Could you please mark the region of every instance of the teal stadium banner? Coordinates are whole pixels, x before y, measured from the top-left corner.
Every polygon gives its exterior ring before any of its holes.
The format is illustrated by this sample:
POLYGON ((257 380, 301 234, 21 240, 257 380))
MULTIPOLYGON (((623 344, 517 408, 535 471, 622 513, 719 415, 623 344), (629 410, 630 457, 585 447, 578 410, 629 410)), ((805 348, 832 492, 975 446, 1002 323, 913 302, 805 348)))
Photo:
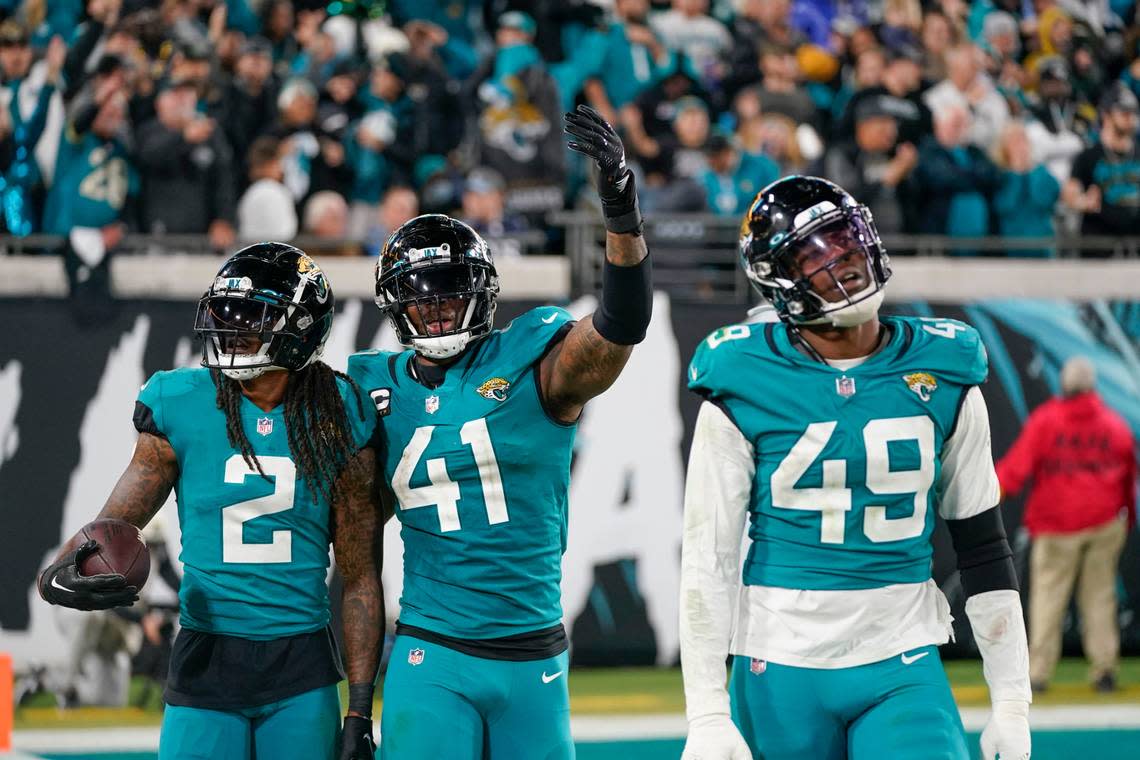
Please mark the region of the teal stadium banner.
MULTIPOLYGON (((135 437, 131 416, 138 388, 154 371, 196 364, 199 356, 191 331, 195 304, 183 301, 123 300, 96 323, 60 298, 0 298, 4 340, 0 352, 0 650, 13 653, 17 669, 66 667, 70 612, 51 608, 38 599, 33 580, 57 547, 96 514, 130 457, 135 437)), ((741 307, 678 302, 658 293, 650 333, 615 386, 587 408, 578 434, 570 498, 570 527, 564 567, 563 602, 576 665, 674 664, 678 656, 677 605, 684 463, 699 400, 684 390, 685 369, 695 345, 716 327, 745 320, 741 307)), ((890 308, 901 313, 959 318, 979 328, 989 352, 992 373, 983 390, 991 413, 995 456, 1005 453, 1029 411, 1057 391, 1060 363, 1073 354, 1086 354, 1097 364, 1103 397, 1140 433, 1140 302, 1081 302, 1003 299, 962 304, 894 303, 890 308)), ((396 348, 394 336, 370 302, 351 299, 341 302, 324 359, 341 370, 350 352, 367 348, 396 348)), ((1140 655, 1140 542, 1133 534, 1124 552, 1118 588, 1123 647, 1140 655)), ((935 577, 951 600, 957 621, 965 621, 953 556, 943 527, 936 532, 935 577)), ((390 618, 398 614, 402 549, 395 520, 387 529, 384 580, 390 618)), ((1029 539, 1019 530, 1021 502, 1012 498, 1003 506, 1024 581, 1029 539)), ((177 512, 168 504, 148 533, 150 541, 164 540, 178 554, 177 512)), ((497 323, 502 326, 537 302, 501 301, 497 323)), ((977 653, 966 625, 945 655, 970 656, 977 653)), ((157 603, 171 600, 160 579, 151 581, 143 595, 157 603)), ((593 310, 593 297, 580 298, 567 306, 579 318, 593 310)), ((1079 652, 1075 615, 1066 626, 1066 649, 1079 652)))

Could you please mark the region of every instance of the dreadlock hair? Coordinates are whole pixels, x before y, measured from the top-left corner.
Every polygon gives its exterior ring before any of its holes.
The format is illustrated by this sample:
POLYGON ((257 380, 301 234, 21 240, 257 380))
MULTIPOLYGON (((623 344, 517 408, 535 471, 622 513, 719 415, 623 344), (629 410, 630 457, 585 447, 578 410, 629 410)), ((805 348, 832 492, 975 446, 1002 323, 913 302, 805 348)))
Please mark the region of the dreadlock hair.
MULTIPOLYGON (((348 411, 337 385, 338 378, 349 385, 356 400, 356 412, 361 422, 366 419, 357 384, 345 374, 334 370, 325 363, 316 361, 299 370, 290 371, 284 398, 284 416, 289 449, 300 478, 306 482, 312 495, 332 501, 336 494, 336 481, 342 469, 357 452, 349 425, 348 411)), ((216 406, 225 413, 227 438, 232 446, 239 451, 247 465, 269 481, 242 427, 240 410, 243 393, 240 382, 224 376, 219 370, 212 370, 211 374, 216 388, 216 406)))

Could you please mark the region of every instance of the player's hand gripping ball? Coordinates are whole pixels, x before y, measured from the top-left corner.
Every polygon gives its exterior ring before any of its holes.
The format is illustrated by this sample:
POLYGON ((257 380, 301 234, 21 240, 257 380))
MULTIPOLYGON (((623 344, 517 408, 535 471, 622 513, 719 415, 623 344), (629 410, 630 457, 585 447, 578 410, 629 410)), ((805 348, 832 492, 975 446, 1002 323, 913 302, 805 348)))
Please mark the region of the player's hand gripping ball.
POLYGON ((695 719, 690 723, 688 735, 682 755, 682 760, 752 760, 751 752, 736 726, 727 715, 712 715, 695 719))
POLYGON ((138 598, 138 591, 145 583, 150 573, 150 555, 138 529, 123 520, 105 518, 87 524, 69 541, 62 556, 41 574, 38 585, 41 597, 50 603, 82 610, 99 610, 132 605, 138 598))

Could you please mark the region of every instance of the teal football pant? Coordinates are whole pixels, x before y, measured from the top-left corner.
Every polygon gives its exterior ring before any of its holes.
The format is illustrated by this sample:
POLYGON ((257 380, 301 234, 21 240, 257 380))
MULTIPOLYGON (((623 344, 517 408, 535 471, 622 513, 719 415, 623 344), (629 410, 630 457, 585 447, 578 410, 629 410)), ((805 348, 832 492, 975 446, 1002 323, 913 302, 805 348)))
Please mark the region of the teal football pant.
POLYGON ((969 760, 964 729, 936 648, 928 645, 876 663, 841 669, 818 669, 787 666, 734 656, 730 684, 732 717, 756 758, 774 760, 969 760))
POLYGON ((340 715, 339 694, 334 684, 262 706, 229 711, 215 710, 170 705, 164 710, 158 760, 275 760, 289 758, 332 759, 336 757, 340 715))
POLYGON ((567 760, 575 757, 569 724, 568 653, 533 661, 504 661, 476 657, 406 635, 396 637, 384 683, 380 757, 384 760, 424 760, 431 757, 452 760, 567 760))

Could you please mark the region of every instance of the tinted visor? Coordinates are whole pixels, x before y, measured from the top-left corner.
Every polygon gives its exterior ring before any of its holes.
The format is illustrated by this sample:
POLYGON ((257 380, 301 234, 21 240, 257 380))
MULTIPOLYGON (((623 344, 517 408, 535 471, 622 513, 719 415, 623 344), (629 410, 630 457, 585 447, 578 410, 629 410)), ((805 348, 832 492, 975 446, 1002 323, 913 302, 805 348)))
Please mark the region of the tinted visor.
POLYGON ((482 269, 461 263, 457 264, 437 265, 408 271, 396 278, 396 300, 416 300, 428 297, 444 297, 459 295, 468 295, 483 285, 485 274, 482 269))
POLYGON ((874 239, 861 216, 853 215, 826 223, 790 244, 783 256, 792 279, 809 278, 822 271, 849 262, 862 268, 869 267, 870 257, 867 252, 874 239))
POLYGON ((285 323, 285 308, 280 305, 245 297, 221 296, 212 296, 204 299, 200 304, 195 329, 199 331, 254 334, 259 335, 279 330, 285 323))

